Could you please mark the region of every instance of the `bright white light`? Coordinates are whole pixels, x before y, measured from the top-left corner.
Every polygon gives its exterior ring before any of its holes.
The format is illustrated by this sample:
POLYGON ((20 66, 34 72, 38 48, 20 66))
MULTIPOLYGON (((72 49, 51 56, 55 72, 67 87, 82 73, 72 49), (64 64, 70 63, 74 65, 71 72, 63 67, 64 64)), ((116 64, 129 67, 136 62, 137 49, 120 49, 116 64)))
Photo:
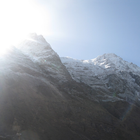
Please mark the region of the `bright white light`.
POLYGON ((34 32, 35 32, 38 34, 44 34, 44 30, 45 32, 48 30, 47 34, 48 32, 49 34, 49 16, 44 9, 35 2, 35 0, 0 0, 0 53, 4 51, 9 45, 14 44, 14 45, 20 41, 22 39, 28 34, 34 32))

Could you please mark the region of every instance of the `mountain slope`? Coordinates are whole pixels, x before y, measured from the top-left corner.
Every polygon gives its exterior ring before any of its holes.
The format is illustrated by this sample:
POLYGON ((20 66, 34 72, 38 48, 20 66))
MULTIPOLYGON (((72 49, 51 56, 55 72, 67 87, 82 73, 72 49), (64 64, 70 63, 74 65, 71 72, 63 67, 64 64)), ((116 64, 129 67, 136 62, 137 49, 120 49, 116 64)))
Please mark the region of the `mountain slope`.
MULTIPOLYGON (((100 98, 104 98, 102 94, 104 91, 100 89, 96 89, 84 83, 79 83, 72 79, 66 68, 61 62, 59 56, 52 50, 50 46, 46 47, 47 43, 41 44, 40 42, 46 42, 43 37, 35 34, 32 34, 30 39, 26 40, 20 44, 18 49, 13 47, 13 49, 4 56, 0 56, 0 128, 0 140, 64 140, 62 139, 71 140, 125 140, 123 139, 132 140, 136 140, 140 139, 140 123, 139 118, 140 112, 140 108, 125 101, 120 99, 113 102, 108 101, 103 103, 100 98), (46 59, 46 63, 41 61, 46 59), (35 42, 39 42, 37 46, 35 42), (56 66, 55 69, 52 65, 56 66), (59 70, 56 68, 59 67, 59 70)), ((136 80, 139 83, 138 77, 132 73, 131 74, 136 80)))
POLYGON ((18 45, 17 48, 19 48, 22 52, 23 54, 27 56, 35 63, 41 66, 39 67, 47 74, 48 72, 52 79, 53 77, 54 79, 55 80, 59 80, 59 82, 64 82, 70 80, 71 78, 69 74, 66 69, 61 62, 60 58, 59 57, 56 52, 52 50, 51 46, 46 41, 43 37, 42 35, 38 35, 34 33, 32 34, 30 34, 30 36, 18 45))
POLYGON ((99 100, 105 101, 126 100, 130 102, 135 102, 139 104, 140 96, 140 86, 139 82, 140 78, 140 68, 137 66, 131 63, 129 63, 125 61, 121 58, 117 56, 114 54, 105 54, 103 55, 91 60, 77 60, 70 58, 66 57, 62 57, 61 60, 62 62, 66 67, 73 79, 77 81, 78 82, 82 82, 88 85, 97 91, 101 92, 101 94, 96 95, 99 96, 99 100))

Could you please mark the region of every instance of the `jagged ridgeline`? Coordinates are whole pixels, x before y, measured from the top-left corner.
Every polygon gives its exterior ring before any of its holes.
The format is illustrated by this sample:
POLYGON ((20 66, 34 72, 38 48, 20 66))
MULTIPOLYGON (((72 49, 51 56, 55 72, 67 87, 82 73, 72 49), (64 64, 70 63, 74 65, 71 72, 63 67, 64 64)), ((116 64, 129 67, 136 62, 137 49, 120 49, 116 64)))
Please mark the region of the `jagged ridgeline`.
POLYGON ((94 59, 90 60, 75 60, 71 58, 60 58, 56 52, 51 47, 41 35, 32 34, 17 46, 12 48, 8 53, 0 57, 0 140, 113 140, 140 140, 140 107, 139 109, 140 102, 139 91, 140 93, 140 68, 133 64, 130 64, 114 54, 105 54, 94 59))
POLYGON ((73 79, 78 82, 82 82, 88 85, 92 88, 98 92, 98 91, 102 93, 101 98, 100 96, 97 92, 97 96, 98 100, 105 101, 117 101, 122 100, 127 101, 131 103, 138 103, 139 105, 140 97, 140 68, 134 64, 125 61, 121 58, 118 56, 114 54, 105 54, 103 55, 91 60, 78 60, 66 57, 62 57, 61 60, 62 62, 66 67, 73 79))

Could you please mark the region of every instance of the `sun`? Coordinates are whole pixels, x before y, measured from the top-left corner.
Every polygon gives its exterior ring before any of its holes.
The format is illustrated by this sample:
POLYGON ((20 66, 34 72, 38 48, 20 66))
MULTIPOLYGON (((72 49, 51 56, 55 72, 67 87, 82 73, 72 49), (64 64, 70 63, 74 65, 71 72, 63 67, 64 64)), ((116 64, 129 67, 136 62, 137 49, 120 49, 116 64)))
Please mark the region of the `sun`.
POLYGON ((38 4, 37 3, 35 0, 1 0, 0 3, 0 53, 5 51, 10 45, 14 45, 24 38, 27 34, 34 32, 38 33, 39 34, 44 34, 44 31, 47 31, 47 28, 49 31, 49 16, 46 11, 45 9, 38 4))

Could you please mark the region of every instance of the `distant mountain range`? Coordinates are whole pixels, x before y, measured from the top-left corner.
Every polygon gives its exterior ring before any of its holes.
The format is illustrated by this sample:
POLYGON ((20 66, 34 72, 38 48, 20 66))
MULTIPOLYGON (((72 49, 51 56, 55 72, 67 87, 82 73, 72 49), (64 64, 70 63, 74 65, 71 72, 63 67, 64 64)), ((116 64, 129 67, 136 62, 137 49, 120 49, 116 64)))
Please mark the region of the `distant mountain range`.
POLYGON ((111 101, 123 100, 127 101, 131 103, 139 103, 140 99, 140 68, 134 64, 125 61, 121 58, 114 54, 105 54, 101 56, 99 56, 95 59, 87 60, 78 60, 66 57, 62 57, 61 60, 62 62, 66 67, 73 79, 78 82, 82 82, 88 85, 93 88, 93 89, 98 91, 98 90, 102 91, 102 97, 101 99, 99 94, 96 95, 99 96, 98 100, 111 101), (115 98, 114 96, 115 93, 115 98))
POLYGON ((140 140, 140 118, 139 120, 140 112, 140 68, 134 64, 125 61, 115 54, 105 54, 94 59, 90 60, 78 60, 66 57, 59 57, 57 53, 52 49, 49 43, 47 43, 43 36, 33 33, 26 39, 17 46, 12 48, 4 55, 0 56, 0 140, 77 140, 136 140, 140 140))

